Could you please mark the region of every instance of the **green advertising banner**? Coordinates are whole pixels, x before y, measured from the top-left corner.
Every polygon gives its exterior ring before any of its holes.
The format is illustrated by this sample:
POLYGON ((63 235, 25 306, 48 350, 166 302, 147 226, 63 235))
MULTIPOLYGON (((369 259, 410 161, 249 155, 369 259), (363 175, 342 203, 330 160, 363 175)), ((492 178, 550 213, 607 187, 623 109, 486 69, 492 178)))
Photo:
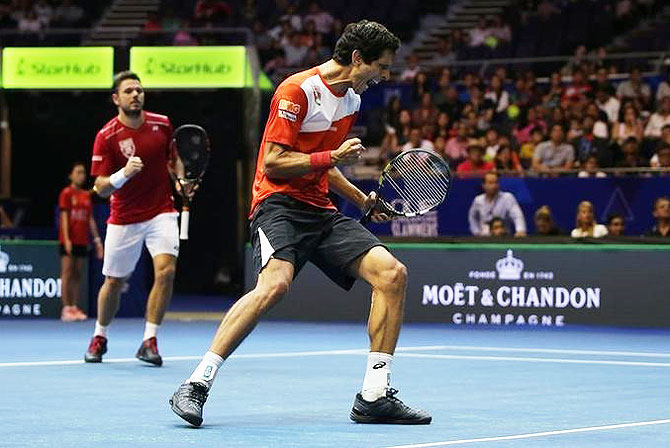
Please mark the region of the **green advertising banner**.
POLYGON ((113 47, 55 47, 51 48, 19 47, 3 48, 2 61, 3 88, 13 89, 106 89, 111 88, 113 75, 114 51, 113 47))
POLYGON ((130 52, 130 69, 140 76, 145 87, 150 88, 235 88, 245 87, 247 65, 246 60, 246 49, 242 46, 204 46, 202 47, 131 47, 130 52))

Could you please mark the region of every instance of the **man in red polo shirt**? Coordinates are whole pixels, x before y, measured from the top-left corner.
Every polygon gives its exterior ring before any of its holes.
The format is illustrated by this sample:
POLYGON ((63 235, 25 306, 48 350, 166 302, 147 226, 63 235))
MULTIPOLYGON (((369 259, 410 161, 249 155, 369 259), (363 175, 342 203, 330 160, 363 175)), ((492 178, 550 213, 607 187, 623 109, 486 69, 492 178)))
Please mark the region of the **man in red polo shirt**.
POLYGON ((118 309, 121 291, 125 281, 133 271, 145 244, 153 260, 155 279, 148 299, 144 338, 136 356, 140 360, 159 366, 163 364, 157 348, 156 334, 172 295, 174 274, 179 247, 177 216, 173 203, 169 170, 182 166, 171 146, 173 128, 167 116, 143 111, 145 94, 138 76, 128 70, 115 75, 112 98, 119 114, 107 123, 98 133, 95 140, 92 161, 92 174, 96 176, 94 189, 102 197, 110 197, 111 214, 108 222, 103 269, 105 280, 98 294, 98 316, 93 337, 85 357, 85 362, 100 362, 107 349, 107 328, 118 309))

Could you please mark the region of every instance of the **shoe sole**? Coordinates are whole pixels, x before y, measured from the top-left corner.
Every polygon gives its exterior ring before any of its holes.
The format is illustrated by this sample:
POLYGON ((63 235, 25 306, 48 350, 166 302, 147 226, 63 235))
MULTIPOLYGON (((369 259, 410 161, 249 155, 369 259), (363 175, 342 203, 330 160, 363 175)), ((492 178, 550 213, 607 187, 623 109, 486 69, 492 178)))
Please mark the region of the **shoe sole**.
POLYGON ((203 419, 199 417, 188 414, 182 414, 179 409, 175 406, 172 397, 169 401, 172 411, 178 416, 190 424, 197 427, 201 426, 203 419))
POLYGON ((136 355, 136 358, 141 361, 160 367, 163 364, 162 359, 154 360, 147 358, 141 357, 143 356, 136 355))
POLYGON ((102 361, 102 359, 100 358, 89 358, 85 357, 84 360, 87 363, 101 363, 102 361))
POLYGON ((412 425, 423 425, 430 424, 432 420, 432 417, 430 417, 419 419, 413 419, 409 420, 405 419, 397 419, 383 418, 372 416, 368 416, 357 414, 352 411, 350 414, 350 419, 356 423, 369 424, 389 424, 412 425))

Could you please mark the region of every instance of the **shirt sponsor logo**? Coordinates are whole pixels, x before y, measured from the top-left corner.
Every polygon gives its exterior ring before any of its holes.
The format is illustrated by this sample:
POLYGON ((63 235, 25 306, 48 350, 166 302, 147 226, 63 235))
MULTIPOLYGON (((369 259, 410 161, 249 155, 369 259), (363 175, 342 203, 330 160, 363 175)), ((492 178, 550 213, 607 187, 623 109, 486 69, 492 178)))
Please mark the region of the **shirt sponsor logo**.
POLYGON ((132 138, 127 138, 129 139, 120 140, 119 142, 119 146, 120 150, 125 157, 129 158, 135 155, 136 149, 134 142, 132 138))
POLYGON ((93 155, 92 157, 92 161, 95 162, 101 162, 103 160, 103 156, 99 155, 93 155))
POLYGON ((281 110, 289 112, 296 115, 300 112, 301 108, 302 107, 298 104, 292 102, 292 101, 285 99, 281 99, 278 104, 278 108, 281 112, 281 110))
POLYGON ((316 104, 320 106, 321 104, 321 93, 318 87, 317 86, 313 86, 313 90, 314 100, 316 104))
POLYGON ((283 118, 293 122, 297 122, 297 115, 287 111, 279 109, 278 114, 279 118, 283 118))

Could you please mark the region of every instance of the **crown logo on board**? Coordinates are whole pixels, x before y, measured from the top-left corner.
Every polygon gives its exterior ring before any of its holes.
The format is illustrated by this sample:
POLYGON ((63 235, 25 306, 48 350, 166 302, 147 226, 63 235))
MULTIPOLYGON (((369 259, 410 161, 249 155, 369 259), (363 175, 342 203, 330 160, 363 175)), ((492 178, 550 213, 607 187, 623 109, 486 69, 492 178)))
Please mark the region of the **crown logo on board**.
POLYGON ((496 269, 498 272, 498 278, 501 280, 519 280, 524 267, 523 261, 513 256, 513 252, 510 248, 507 252, 506 257, 501 259, 496 262, 496 269))

